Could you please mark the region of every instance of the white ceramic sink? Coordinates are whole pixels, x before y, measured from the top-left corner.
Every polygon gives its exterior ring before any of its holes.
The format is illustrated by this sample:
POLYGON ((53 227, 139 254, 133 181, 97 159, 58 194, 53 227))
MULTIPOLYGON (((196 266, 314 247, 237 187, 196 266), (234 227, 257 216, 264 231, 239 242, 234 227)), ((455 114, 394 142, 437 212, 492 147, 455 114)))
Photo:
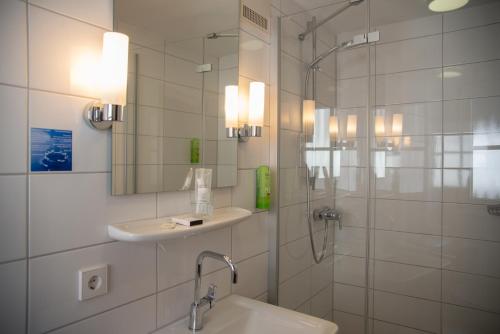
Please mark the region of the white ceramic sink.
MULTIPOLYGON (((195 332, 201 334, 337 334, 338 326, 331 322, 307 315, 268 304, 236 295, 232 295, 217 303, 214 308, 206 313, 204 319, 204 326, 202 330, 195 332)), ((183 334, 194 333, 187 328, 187 318, 175 323, 157 332, 157 334, 183 334)))

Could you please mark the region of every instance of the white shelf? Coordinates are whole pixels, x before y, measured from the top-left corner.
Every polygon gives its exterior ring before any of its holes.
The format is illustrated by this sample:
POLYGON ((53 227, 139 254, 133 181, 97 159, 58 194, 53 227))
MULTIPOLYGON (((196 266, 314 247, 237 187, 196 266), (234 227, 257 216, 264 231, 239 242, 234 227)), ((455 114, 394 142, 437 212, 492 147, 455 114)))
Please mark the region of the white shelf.
POLYGON ((216 209, 210 219, 204 221, 202 225, 190 227, 177 224, 175 228, 171 228, 171 217, 157 219, 145 220, 108 225, 108 235, 113 239, 121 241, 135 242, 158 241, 186 237, 201 233, 223 228, 230 225, 237 223, 249 217, 252 213, 248 210, 236 207, 230 207, 228 208, 216 209))

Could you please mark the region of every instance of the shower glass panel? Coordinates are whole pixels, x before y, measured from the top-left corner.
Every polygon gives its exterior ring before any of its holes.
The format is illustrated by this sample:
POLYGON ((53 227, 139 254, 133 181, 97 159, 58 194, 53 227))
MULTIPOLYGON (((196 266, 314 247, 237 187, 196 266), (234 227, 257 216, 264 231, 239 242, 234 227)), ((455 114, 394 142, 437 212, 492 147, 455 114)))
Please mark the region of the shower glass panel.
POLYGON ((368 32, 368 5, 363 2, 346 9, 300 40, 298 36, 310 27, 346 7, 347 1, 318 6, 319 2, 301 2, 302 7, 289 1, 282 2, 281 35, 280 141, 279 168, 280 174, 279 211, 278 305, 334 321, 341 325, 354 323, 363 333, 367 311, 366 264, 368 237, 367 223, 368 173, 368 122, 369 60, 367 43, 351 48, 339 47, 352 40, 354 36, 368 32), (339 222, 331 221, 326 224, 320 219, 312 221, 313 239, 317 253, 321 252, 327 235, 325 255, 319 265, 314 261, 308 229, 307 212, 307 188, 306 175, 309 175, 310 211, 326 207, 342 212, 343 229, 339 229, 339 222), (337 46, 340 48, 328 54, 327 51, 337 46), (306 75, 312 62, 314 67, 306 75), (322 55, 321 61, 315 62, 322 55))
MULTIPOLYGON (((290 1, 280 1, 280 45, 279 216, 277 299, 279 305, 337 322, 342 334, 435 333, 500 333, 500 261, 500 220, 498 216, 500 197, 500 50, 497 39, 500 32, 500 1, 472 0, 462 9, 438 14, 429 10, 427 1, 401 0, 366 0, 346 9, 301 40, 298 36, 311 28, 311 21, 320 22, 353 1, 290 1), (342 215, 342 230, 336 222, 330 224, 326 257, 317 265, 314 260, 308 233, 306 175, 310 175, 311 210, 328 206, 342 215), (336 50, 315 64, 306 86, 307 66, 327 50, 360 35, 379 31, 379 41, 336 50)), ((313 222, 313 233, 317 252, 321 251, 325 233, 325 223, 313 222)))

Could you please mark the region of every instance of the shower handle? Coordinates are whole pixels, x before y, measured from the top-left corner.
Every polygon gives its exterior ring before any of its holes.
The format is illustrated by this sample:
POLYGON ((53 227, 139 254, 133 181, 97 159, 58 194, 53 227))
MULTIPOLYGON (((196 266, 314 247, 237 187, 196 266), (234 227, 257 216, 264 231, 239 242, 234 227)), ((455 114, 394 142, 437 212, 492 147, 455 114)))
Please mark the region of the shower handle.
POLYGON ((339 223, 339 229, 342 229, 342 219, 341 221, 342 216, 338 211, 332 208, 325 206, 325 207, 314 209, 313 214, 313 218, 316 222, 317 221, 321 220, 327 222, 332 221, 336 222, 335 221, 339 223))

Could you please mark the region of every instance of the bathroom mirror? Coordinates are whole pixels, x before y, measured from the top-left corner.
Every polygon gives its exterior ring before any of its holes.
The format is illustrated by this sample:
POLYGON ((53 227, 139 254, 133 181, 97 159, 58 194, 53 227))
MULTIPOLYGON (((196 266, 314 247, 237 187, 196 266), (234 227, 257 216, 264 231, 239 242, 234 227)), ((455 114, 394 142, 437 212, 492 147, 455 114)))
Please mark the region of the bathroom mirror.
POLYGON ((190 170, 201 167, 213 169, 213 187, 224 187, 236 185, 237 171, 237 139, 226 138, 224 123, 224 86, 238 84, 239 14, 239 2, 231 0, 202 1, 196 0, 114 0, 115 31, 125 33, 130 37, 127 100, 124 122, 114 124, 112 136, 112 194, 117 195, 169 191, 176 191, 182 189, 190 170))

